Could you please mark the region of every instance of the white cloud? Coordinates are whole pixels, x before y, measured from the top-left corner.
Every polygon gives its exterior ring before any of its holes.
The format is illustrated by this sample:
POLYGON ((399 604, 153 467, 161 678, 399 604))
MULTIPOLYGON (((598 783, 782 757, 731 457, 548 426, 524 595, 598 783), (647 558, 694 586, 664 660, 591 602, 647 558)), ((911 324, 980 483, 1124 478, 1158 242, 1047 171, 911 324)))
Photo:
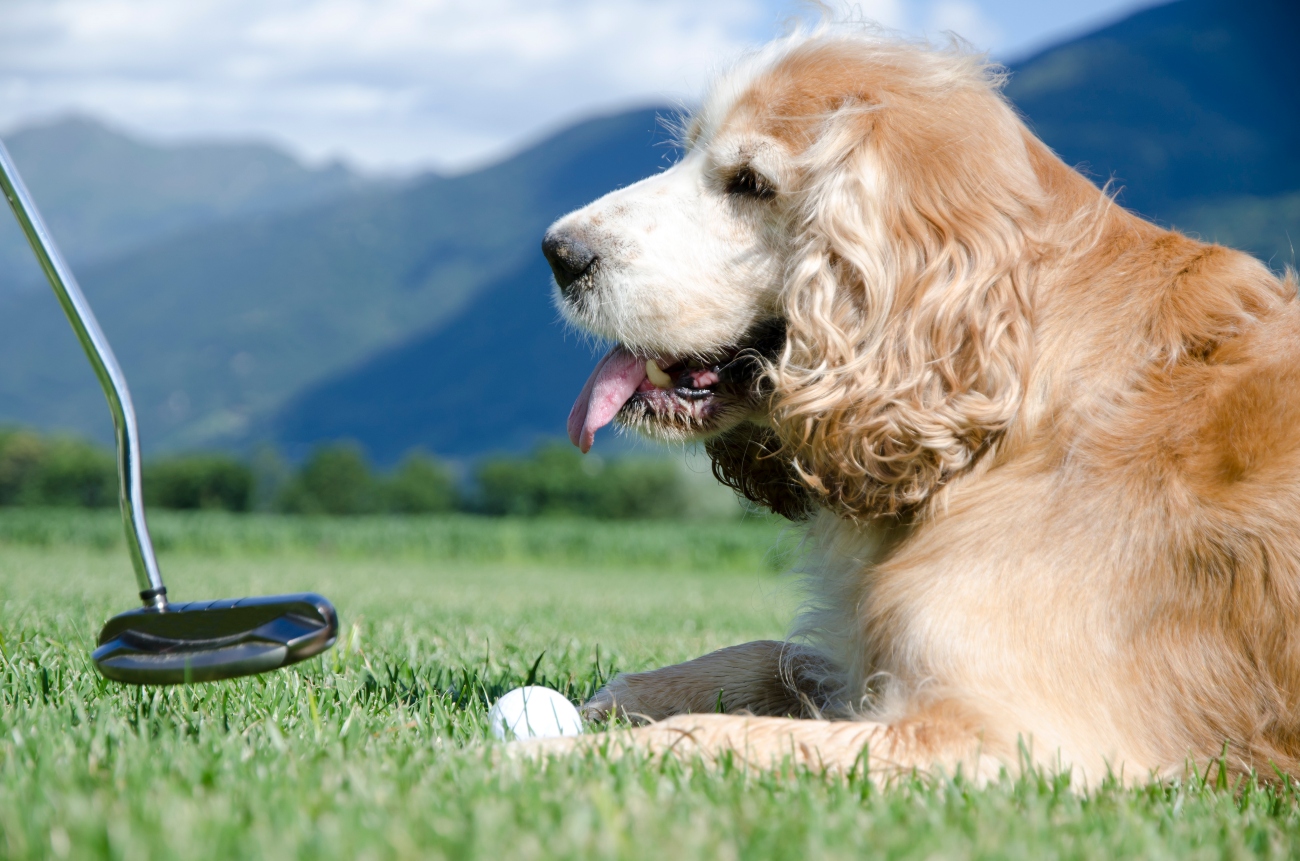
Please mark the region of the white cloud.
POLYGON ((241 0, 8 0, 0 9, 0 124, 39 114, 78 109, 163 135, 272 135, 317 158, 340 153, 373 165, 450 164, 482 159, 526 134, 601 107, 693 97, 716 65, 769 34, 775 17, 755 0, 676 0, 611 3, 600 0, 290 0, 278 3, 241 0))
MULTIPOLYGON (((0 129, 44 115, 80 110, 161 137, 270 137, 314 159, 342 156, 371 168, 462 167, 493 158, 548 129, 595 111, 697 98, 710 74, 745 49, 780 33, 785 18, 817 12, 798 0, 77 0, 0 0, 0 129)), ((1111 7, 1154 0, 1080 0, 1067 10, 1032 0, 830 0, 837 15, 864 18, 907 32, 955 31, 981 49, 1001 50, 1056 27, 1081 7, 1111 7)))

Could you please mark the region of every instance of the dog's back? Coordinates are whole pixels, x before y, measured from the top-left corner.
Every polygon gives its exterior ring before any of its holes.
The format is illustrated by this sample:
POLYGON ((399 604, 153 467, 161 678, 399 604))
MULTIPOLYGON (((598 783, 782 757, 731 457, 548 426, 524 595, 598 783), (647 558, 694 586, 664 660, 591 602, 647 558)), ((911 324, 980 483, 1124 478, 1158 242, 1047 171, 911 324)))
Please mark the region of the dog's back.
POLYGON ((931 518, 894 553, 865 568, 856 609, 862 654, 848 658, 871 704, 880 715, 916 714, 932 703, 952 703, 983 731, 985 744, 1006 758, 1022 743, 1081 767, 1095 779, 1112 764, 1157 771, 1181 770, 1187 758, 1209 760, 1230 742, 1229 757, 1238 769, 1280 767, 1295 774, 1300 750, 1300 472, 1300 310, 1293 279, 1280 280, 1247 255, 1165 232, 1114 208, 1088 259, 1078 261, 1036 308, 1036 359, 1021 416, 983 467, 951 483, 933 502, 931 518))

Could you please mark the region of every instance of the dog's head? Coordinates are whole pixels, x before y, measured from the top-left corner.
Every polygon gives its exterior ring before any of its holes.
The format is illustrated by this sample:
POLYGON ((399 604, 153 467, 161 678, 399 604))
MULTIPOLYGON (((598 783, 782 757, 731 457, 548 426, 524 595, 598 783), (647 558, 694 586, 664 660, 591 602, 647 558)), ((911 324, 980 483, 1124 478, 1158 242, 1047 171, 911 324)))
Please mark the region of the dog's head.
POLYGON ((542 244, 555 274, 558 306, 569 321, 617 344, 592 374, 569 419, 570 438, 586 451, 598 429, 613 419, 660 439, 705 439, 719 476, 755 500, 795 517, 815 502, 857 519, 904 513, 924 503, 938 486, 972 465, 1009 425, 1021 400, 1030 345, 1027 285, 1030 267, 1028 229, 1044 195, 1027 150, 1027 132, 999 92, 999 77, 978 56, 888 43, 855 35, 824 34, 779 42, 719 82, 686 128, 683 156, 671 169, 604 197, 557 221, 542 244))

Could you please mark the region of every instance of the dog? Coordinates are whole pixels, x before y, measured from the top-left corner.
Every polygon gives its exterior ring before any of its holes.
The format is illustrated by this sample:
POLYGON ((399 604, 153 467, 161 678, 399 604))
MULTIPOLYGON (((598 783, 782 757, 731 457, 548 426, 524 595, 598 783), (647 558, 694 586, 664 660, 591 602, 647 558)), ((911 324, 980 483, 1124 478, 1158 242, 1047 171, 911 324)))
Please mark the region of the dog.
MULTIPOLYGON (((558 219, 543 238, 559 309, 570 323, 613 343, 574 404, 568 432, 584 453, 611 420, 662 440, 703 441, 718 477, 750 500, 807 525, 803 571, 809 595, 787 641, 740 644, 674 667, 617 676, 583 708, 588 720, 623 715, 648 724, 619 731, 622 745, 651 754, 672 750, 713 760, 728 754, 763 767, 791 761, 843 773, 963 773, 980 781, 1029 768, 1068 770, 1080 784, 1169 778, 1216 764, 1231 774, 1300 775, 1300 307, 1294 271, 1280 278, 1250 256, 1161 228, 1128 212, 1039 141, 1001 93, 1004 73, 969 51, 915 45, 830 27, 785 38, 743 61, 717 81, 684 130, 681 157, 671 168, 558 219)), ((598 743, 592 737, 536 742, 542 752, 598 743)))

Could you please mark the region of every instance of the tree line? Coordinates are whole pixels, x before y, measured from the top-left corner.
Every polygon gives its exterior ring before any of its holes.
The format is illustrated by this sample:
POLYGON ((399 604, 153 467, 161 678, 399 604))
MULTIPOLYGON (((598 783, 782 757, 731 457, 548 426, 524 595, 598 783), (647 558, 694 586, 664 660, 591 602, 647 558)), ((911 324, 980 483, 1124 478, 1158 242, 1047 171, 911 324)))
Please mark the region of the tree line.
MULTIPOLYGON (((412 451, 391 470, 376 470, 360 447, 350 443, 331 443, 316 448, 299 466, 289 466, 271 450, 261 449, 247 458, 212 452, 170 455, 147 460, 143 466, 145 498, 150 507, 185 510, 270 511, 294 514, 354 515, 387 513, 420 514, 455 512, 533 517, 563 515, 617 519, 681 517, 691 507, 692 489, 679 464, 668 458, 626 457, 603 461, 560 443, 544 443, 526 455, 485 457, 460 475, 452 465, 422 451, 412 451)), ((119 485, 112 451, 76 437, 43 435, 26 429, 0 429, 0 506, 116 507, 119 485)))

